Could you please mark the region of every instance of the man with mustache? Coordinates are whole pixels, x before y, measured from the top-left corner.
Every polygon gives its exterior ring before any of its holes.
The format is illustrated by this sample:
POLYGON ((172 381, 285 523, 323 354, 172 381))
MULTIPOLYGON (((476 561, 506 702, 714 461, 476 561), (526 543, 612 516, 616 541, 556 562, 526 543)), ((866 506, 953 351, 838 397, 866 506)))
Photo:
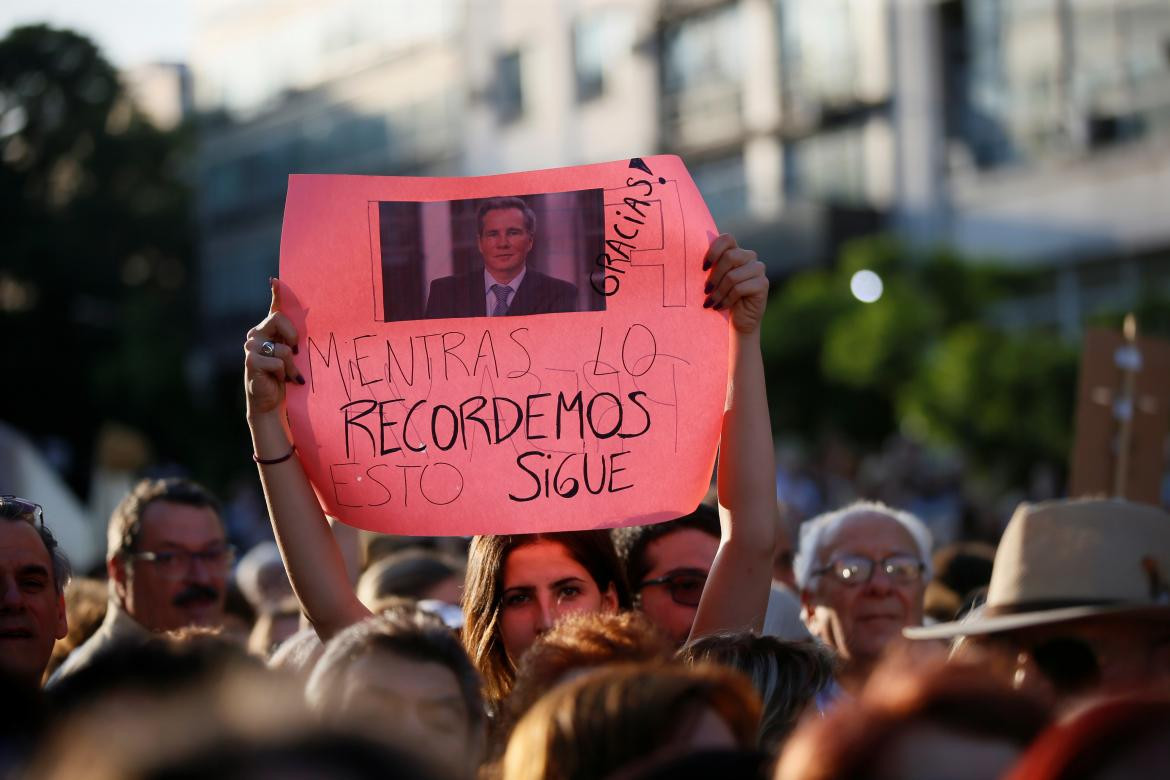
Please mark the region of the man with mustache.
POLYGON ((426 318, 473 317, 535 314, 577 311, 578 289, 571 283, 549 276, 529 266, 528 257, 533 248, 536 228, 534 213, 525 201, 516 197, 488 198, 477 211, 477 245, 484 262, 483 267, 460 275, 442 277, 432 280, 425 313, 426 318))
POLYGON ((147 639, 152 632, 162 632, 193 625, 216 626, 222 623, 226 584, 234 554, 227 542, 218 502, 205 488, 187 479, 171 479, 140 481, 113 511, 108 528, 107 568, 110 596, 106 618, 96 633, 69 656, 49 681, 50 686, 88 664, 95 655, 114 643, 147 639))
POLYGON ((900 640, 902 628, 922 625, 925 587, 930 578, 931 535, 923 523, 911 514, 874 502, 860 502, 814 518, 802 525, 799 549, 795 563, 795 575, 800 591, 803 618, 811 633, 836 652, 840 663, 833 693, 857 694, 889 645, 900 640))

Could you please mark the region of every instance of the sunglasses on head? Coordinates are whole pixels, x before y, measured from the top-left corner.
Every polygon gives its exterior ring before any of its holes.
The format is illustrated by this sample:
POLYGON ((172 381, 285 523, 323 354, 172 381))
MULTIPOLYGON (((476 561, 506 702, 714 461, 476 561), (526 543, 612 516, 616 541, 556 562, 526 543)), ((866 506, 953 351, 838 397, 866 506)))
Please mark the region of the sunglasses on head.
POLYGON ((43 516, 43 508, 37 503, 12 495, 2 495, 0 499, 0 516, 7 520, 24 520, 35 526, 43 527, 44 523, 43 516))
POLYGON ((635 589, 639 592, 646 587, 665 586, 668 590, 672 601, 678 604, 688 606, 698 606, 707 578, 706 573, 696 570, 685 570, 670 573, 664 576, 639 583, 635 589))

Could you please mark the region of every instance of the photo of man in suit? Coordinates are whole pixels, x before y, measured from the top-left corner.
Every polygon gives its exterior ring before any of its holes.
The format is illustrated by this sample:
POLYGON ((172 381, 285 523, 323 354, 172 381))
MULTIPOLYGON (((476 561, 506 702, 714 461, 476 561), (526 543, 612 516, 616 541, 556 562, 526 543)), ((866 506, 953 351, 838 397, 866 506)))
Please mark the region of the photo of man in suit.
POLYGON ((425 313, 426 318, 520 315, 577 311, 578 290, 573 284, 544 274, 528 266, 528 257, 533 247, 536 226, 534 213, 524 200, 512 196, 486 200, 477 211, 478 248, 483 260, 483 267, 463 274, 437 278, 431 282, 425 313))

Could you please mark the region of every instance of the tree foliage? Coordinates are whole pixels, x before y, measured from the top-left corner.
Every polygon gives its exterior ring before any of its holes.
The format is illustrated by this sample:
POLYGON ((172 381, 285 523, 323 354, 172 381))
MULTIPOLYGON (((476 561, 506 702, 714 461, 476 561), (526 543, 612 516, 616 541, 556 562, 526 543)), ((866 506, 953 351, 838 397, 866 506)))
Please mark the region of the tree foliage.
POLYGON ((137 113, 120 84, 117 73, 90 40, 69 31, 35 26, 13 29, 0 43, 0 230, 4 237, 0 275, 0 323, 6 363, 19 368, 19 381, 6 380, 4 416, 34 435, 56 435, 71 443, 83 460, 90 450, 93 430, 108 419, 137 425, 166 447, 182 438, 185 423, 168 412, 186 399, 182 364, 189 344, 193 307, 191 271, 193 239, 190 190, 184 178, 189 146, 185 130, 162 132, 137 113))
POLYGON ((981 465, 1011 480, 1020 480, 1037 460, 1063 465, 1070 447, 1077 354, 1054 334, 1007 332, 991 320, 993 304, 1029 283, 1024 275, 986 262, 970 263, 943 249, 917 254, 891 238, 877 237, 848 244, 835 268, 801 273, 779 288, 766 314, 763 339, 773 420, 776 431, 813 440, 829 430, 844 435, 863 446, 874 446, 897 430, 927 441, 961 448, 981 465), (850 292, 850 278, 862 268, 876 272, 884 282, 883 296, 875 303, 860 303, 850 292))

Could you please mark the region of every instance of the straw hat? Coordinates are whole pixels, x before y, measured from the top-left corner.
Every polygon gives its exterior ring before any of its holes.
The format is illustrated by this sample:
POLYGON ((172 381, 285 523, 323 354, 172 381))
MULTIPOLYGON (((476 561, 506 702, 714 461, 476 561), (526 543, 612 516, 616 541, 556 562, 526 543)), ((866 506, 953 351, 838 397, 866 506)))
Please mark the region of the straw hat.
POLYGON ((910 639, 933 639, 1000 632, 1094 616, 1122 616, 1170 620, 1170 592, 1166 583, 1170 572, 1170 516, 1161 510, 1120 500, 1093 499, 1057 501, 1019 505, 1006 529, 996 552, 986 603, 981 612, 964 620, 906 629, 902 633, 910 639))

